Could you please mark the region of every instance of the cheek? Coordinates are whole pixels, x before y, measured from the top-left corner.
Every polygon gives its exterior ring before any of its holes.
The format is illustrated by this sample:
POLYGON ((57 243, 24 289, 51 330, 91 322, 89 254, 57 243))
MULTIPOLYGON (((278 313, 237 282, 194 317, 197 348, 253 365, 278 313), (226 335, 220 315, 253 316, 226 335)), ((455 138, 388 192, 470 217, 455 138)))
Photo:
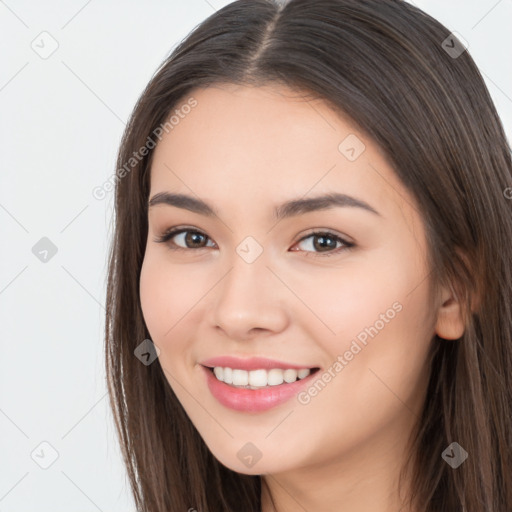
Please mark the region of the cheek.
POLYGON ((186 333, 192 333, 191 324, 196 325, 202 315, 201 310, 202 300, 213 283, 212 276, 208 276, 207 269, 200 270, 191 266, 171 264, 165 256, 158 251, 147 250, 141 269, 139 285, 141 307, 146 325, 154 342, 164 351, 173 350, 178 350, 180 345, 188 343, 186 333))
POLYGON ((289 300, 290 311, 295 311, 295 319, 307 331, 311 334, 310 338, 316 340, 331 340, 332 348, 343 348, 343 340, 350 340, 370 326, 376 323, 381 330, 383 321, 393 320, 410 290, 418 269, 402 265, 399 277, 381 270, 384 255, 376 254, 372 261, 361 262, 354 258, 354 262, 344 262, 337 268, 333 267, 310 272, 307 277, 291 273, 284 278, 300 301, 289 300))
POLYGON ((170 273, 168 265, 150 251, 145 256, 141 270, 140 281, 140 293, 141 307, 146 324, 153 340, 157 344, 161 343, 172 330, 177 321, 179 311, 183 303, 177 299, 187 293, 188 288, 183 286, 179 273, 170 273))
POLYGON ((317 342, 328 356, 327 363, 334 363, 339 355, 345 355, 349 366, 354 366, 350 372, 354 378, 364 380, 372 377, 368 370, 373 364, 390 369, 385 373, 391 375, 398 365, 407 365, 412 370, 409 376, 413 378, 414 371, 420 372, 433 332, 433 315, 429 308, 428 271, 420 256, 414 258, 411 246, 407 251, 392 251, 388 247, 363 258, 347 259, 339 269, 332 268, 319 270, 307 280, 296 279, 291 287, 307 306, 307 311, 302 305, 295 319, 304 332, 308 332, 309 338, 317 342), (407 253, 412 257, 403 257, 407 253), (357 365, 350 362, 357 360, 357 365))
MULTIPOLYGON (((344 279, 345 283, 357 284, 357 292, 341 291, 331 284, 324 283, 328 291, 336 295, 336 307, 329 307, 325 301, 324 318, 336 332, 335 336, 330 335, 321 324, 310 333, 328 355, 325 370, 299 398, 299 402, 305 405, 302 419, 304 427, 321 431, 321 436, 331 442, 330 446, 353 446, 380 431, 395 421, 409 422, 420 412, 427 375, 425 363, 431 338, 431 329, 426 303, 428 296, 427 283, 423 283, 412 292, 405 277, 412 277, 415 273, 408 274, 402 266, 405 276, 403 281, 377 277, 374 272, 370 280, 354 273, 344 279), (319 418, 326 418, 322 426, 318 426, 319 418), (340 431, 344 440, 340 442, 340 431)), ((322 303, 316 302, 319 309, 322 303)))
POLYGON ((163 322, 168 304, 166 299, 162 295, 162 283, 161 274, 150 253, 146 252, 142 265, 139 283, 139 290, 142 313, 147 327, 154 342, 160 337, 163 330, 163 322))
MULTIPOLYGON (((329 340, 327 348, 333 362, 340 356, 343 358, 342 365, 337 367, 340 376, 324 399, 328 400, 341 401, 348 410, 353 410, 370 422, 381 421, 405 410, 404 403, 410 403, 412 408, 416 408, 426 377, 425 371, 427 355, 433 333, 432 315, 428 308, 429 282, 425 278, 425 268, 411 261, 401 261, 394 266, 399 272, 354 272, 344 277, 350 289, 337 294, 338 307, 337 322, 334 312, 330 318, 336 332, 336 338, 323 336, 323 340, 329 340)), ((381 269, 386 268, 385 259, 379 258, 381 269)))

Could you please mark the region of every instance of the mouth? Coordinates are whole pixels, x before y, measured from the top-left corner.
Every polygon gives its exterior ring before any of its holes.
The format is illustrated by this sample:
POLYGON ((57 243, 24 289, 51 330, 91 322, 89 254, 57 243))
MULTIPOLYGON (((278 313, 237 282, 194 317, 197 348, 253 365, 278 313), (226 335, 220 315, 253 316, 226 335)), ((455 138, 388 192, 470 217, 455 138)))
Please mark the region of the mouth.
POLYGON ((319 367, 295 369, 297 368, 274 368, 266 369, 262 368, 251 370, 247 370, 236 368, 217 366, 209 366, 201 365, 207 370, 219 381, 234 388, 250 389, 255 390, 277 387, 287 384, 291 384, 304 379, 314 374, 320 370, 319 367))
POLYGON ((210 367, 200 364, 206 379, 206 385, 211 394, 221 405, 236 411, 246 413, 262 413, 288 401, 299 394, 306 386, 311 385, 315 374, 321 369, 318 367, 293 369, 289 368, 283 369, 276 368, 266 369, 260 368, 248 371, 237 368, 223 367, 210 367))

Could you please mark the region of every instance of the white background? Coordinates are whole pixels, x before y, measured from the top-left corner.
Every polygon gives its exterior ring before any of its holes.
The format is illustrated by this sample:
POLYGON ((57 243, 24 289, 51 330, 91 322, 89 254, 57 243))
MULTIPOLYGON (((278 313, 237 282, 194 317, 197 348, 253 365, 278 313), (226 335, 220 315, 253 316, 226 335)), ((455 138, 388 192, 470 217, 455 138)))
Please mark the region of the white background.
MULTIPOLYGON (((106 181, 115 170, 115 158, 125 123, 140 93, 164 58, 199 22, 230 1, 201 0, 140 2, 107 0, 46 1, 8 0, 0 3, 0 144, 0 233, 1 237, 0 294, 1 348, 0 373, 0 512, 74 510, 112 512, 134 510, 109 410, 103 366, 104 303, 110 218, 112 214, 113 194, 100 201, 92 197, 92 189, 106 181), (58 43, 57 51, 44 60, 30 47, 42 31, 47 31, 58 43), (42 237, 48 237, 59 250, 47 263, 40 262, 31 249, 42 237), (59 455, 49 469, 42 469, 35 461, 50 463, 52 451, 45 440, 59 455)), ((480 68, 503 121, 510 141, 512 130, 512 30, 512 0, 470 1, 417 0, 415 4, 461 35, 469 44, 468 50, 480 68)))

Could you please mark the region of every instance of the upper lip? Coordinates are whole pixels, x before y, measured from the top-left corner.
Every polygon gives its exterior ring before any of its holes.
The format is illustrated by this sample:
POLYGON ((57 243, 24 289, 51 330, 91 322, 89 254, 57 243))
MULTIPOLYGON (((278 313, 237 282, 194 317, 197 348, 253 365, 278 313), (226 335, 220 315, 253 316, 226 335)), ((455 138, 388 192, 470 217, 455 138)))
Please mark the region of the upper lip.
POLYGON ((220 356, 207 359, 200 363, 201 365, 212 368, 215 367, 228 367, 234 369, 242 369, 247 371, 261 369, 306 369, 318 368, 307 364, 303 365, 297 364, 261 357, 241 358, 233 356, 220 356))

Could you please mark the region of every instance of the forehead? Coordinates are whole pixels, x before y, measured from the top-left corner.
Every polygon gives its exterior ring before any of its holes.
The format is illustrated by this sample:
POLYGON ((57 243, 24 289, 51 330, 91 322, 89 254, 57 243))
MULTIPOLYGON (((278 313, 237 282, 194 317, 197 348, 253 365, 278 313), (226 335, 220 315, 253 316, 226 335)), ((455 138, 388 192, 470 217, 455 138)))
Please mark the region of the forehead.
POLYGON ((197 104, 174 118, 172 129, 165 133, 155 149, 151 171, 151 195, 163 191, 191 193, 220 204, 236 203, 246 211, 252 206, 262 208, 265 203, 279 204, 292 197, 332 192, 340 192, 359 197, 370 203, 379 203, 381 211, 402 210, 411 204, 412 200, 385 159, 379 147, 348 120, 336 113, 322 100, 308 98, 305 94, 280 86, 253 87, 228 84, 217 84, 207 88, 194 90, 175 106, 174 113, 193 98, 197 104))

